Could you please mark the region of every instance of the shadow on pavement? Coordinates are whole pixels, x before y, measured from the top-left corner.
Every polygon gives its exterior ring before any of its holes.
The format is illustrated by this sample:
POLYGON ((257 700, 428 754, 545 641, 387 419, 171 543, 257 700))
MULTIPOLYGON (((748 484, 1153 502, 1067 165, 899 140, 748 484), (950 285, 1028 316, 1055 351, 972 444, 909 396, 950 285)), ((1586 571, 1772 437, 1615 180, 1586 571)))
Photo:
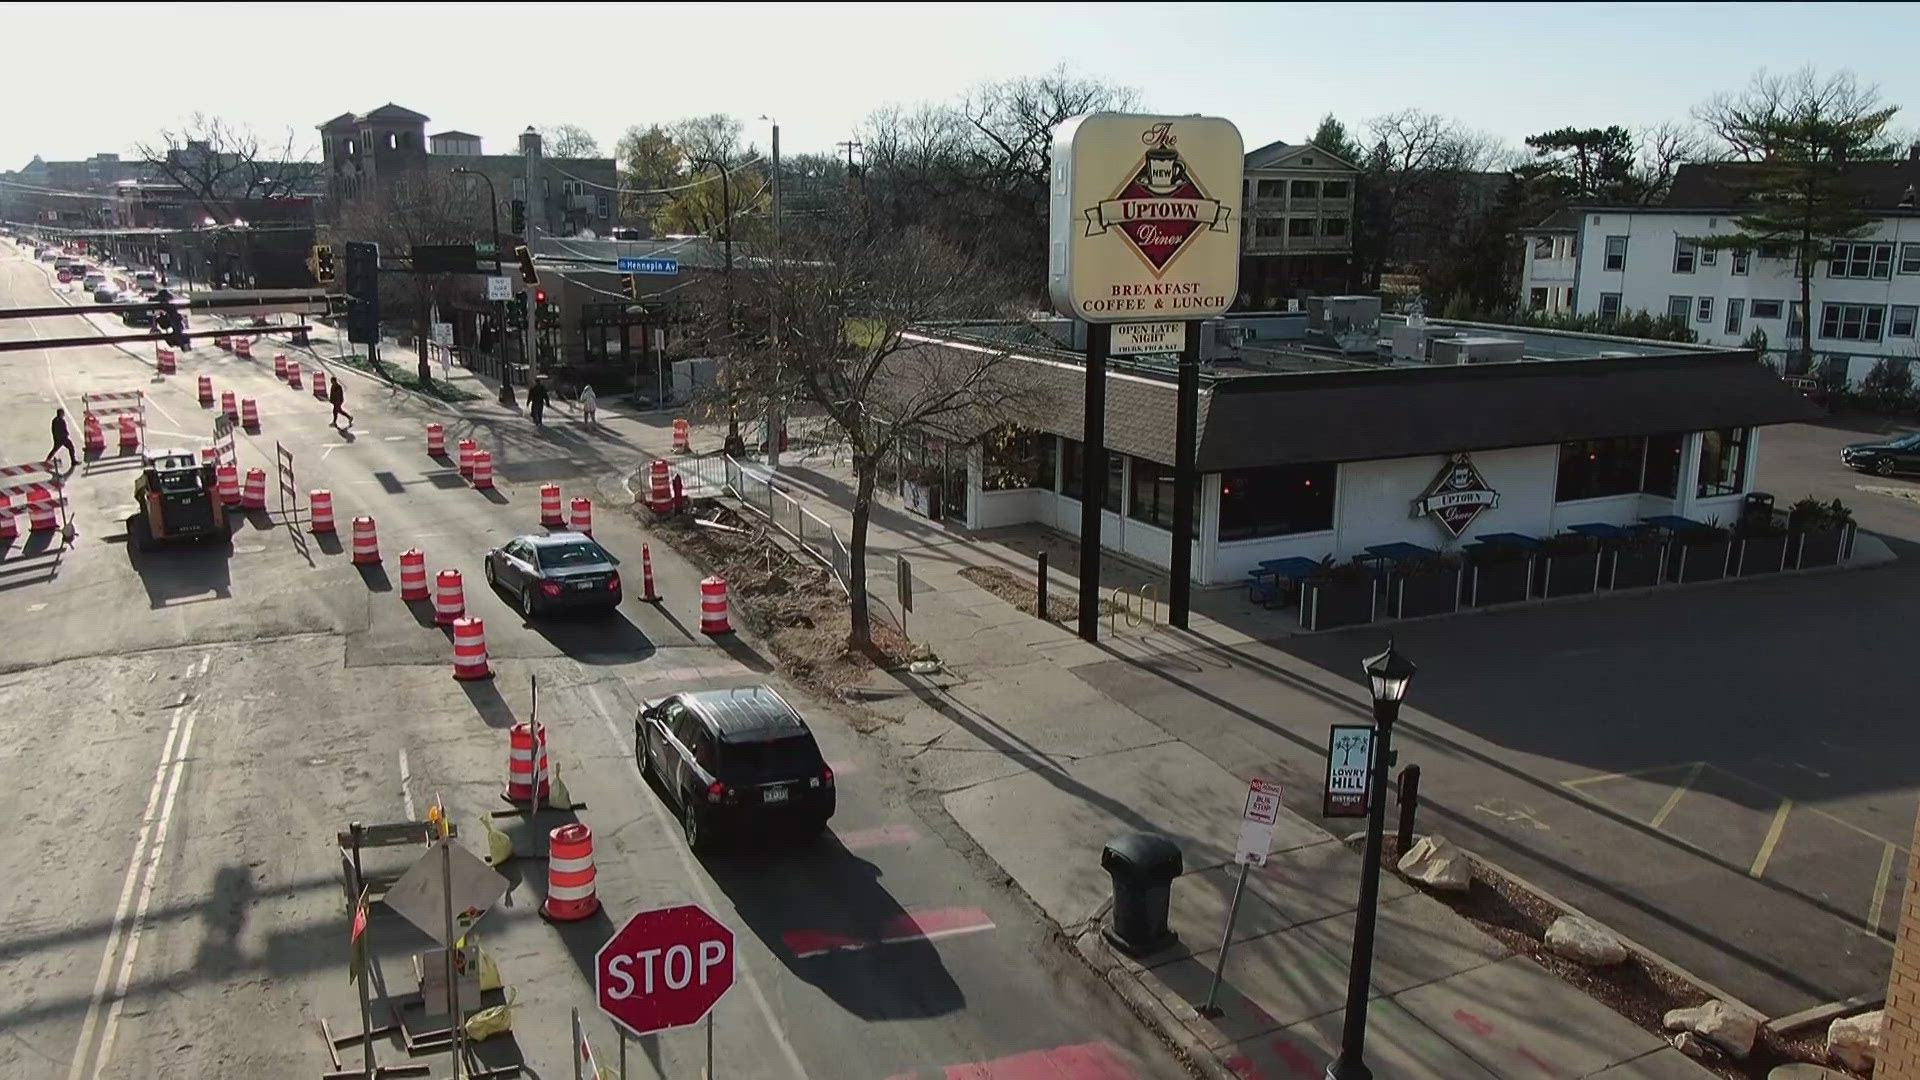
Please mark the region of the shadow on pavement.
POLYGON ((657 649, 646 634, 621 611, 615 609, 604 613, 583 612, 575 614, 543 615, 524 623, 564 655, 582 664, 622 664, 649 658, 657 649))
POLYGON ((488 727, 498 729, 511 728, 517 721, 513 708, 500 693, 491 677, 486 679, 460 680, 459 685, 476 712, 488 727))
POLYGON ((356 568, 368 590, 375 592, 391 592, 393 587, 383 564, 379 563, 358 564, 356 568))
POLYGON ((151 608, 156 609, 188 603, 229 598, 231 587, 230 559, 233 553, 230 543, 208 545, 182 544, 163 546, 144 552, 129 540, 126 545, 130 563, 142 581, 151 608))

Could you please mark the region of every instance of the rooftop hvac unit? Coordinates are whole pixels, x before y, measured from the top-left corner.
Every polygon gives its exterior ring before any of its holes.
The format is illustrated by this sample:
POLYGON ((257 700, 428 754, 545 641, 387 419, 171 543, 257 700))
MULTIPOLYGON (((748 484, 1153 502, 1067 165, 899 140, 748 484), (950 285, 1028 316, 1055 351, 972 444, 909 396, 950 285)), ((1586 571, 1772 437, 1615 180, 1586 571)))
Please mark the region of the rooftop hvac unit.
POLYGON ((1519 339, 1484 336, 1462 336, 1436 339, 1430 343, 1431 362, 1436 365, 1516 362, 1524 360, 1524 342, 1519 339))
POLYGON ((1364 296, 1308 297, 1308 340, 1312 343, 1350 353, 1376 352, 1381 306, 1380 298, 1364 296))

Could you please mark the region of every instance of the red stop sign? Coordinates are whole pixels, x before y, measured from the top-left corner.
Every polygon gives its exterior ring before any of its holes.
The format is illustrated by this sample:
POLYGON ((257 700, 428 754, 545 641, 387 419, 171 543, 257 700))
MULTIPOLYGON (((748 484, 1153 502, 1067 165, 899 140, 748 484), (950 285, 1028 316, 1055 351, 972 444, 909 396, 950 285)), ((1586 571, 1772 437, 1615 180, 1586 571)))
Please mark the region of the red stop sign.
POLYGON ((66 270, 63 269, 58 271, 56 275, 57 279, 60 283, 68 283, 71 279, 71 274, 66 270))
POLYGON ((735 945, 733 932, 696 905, 687 904, 635 914, 596 954, 595 977, 598 1006, 607 1016, 638 1036, 700 1022, 733 984, 735 975, 735 945))

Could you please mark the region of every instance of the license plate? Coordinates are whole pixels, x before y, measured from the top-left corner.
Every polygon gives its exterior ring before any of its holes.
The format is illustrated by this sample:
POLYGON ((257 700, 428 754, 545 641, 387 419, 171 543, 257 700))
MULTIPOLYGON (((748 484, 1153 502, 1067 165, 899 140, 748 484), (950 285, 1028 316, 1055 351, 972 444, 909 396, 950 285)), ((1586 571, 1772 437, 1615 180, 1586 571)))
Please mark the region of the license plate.
POLYGON ((576 591, 588 591, 595 587, 595 583, 588 581, 573 582, 571 587, 576 591))
POLYGON ((763 788, 763 801, 767 803, 777 803, 787 801, 789 792, 787 788, 783 786, 763 788))

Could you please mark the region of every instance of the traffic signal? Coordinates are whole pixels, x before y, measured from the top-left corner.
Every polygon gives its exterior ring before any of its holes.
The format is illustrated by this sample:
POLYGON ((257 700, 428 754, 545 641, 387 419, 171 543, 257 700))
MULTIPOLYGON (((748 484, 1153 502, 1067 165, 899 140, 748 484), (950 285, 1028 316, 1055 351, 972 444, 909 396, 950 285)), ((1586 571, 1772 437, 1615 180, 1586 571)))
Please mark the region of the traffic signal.
POLYGON ((186 349, 191 347, 185 333, 185 322, 180 309, 175 306, 170 291, 161 289, 150 298, 157 305, 153 312, 153 326, 164 334, 166 342, 175 348, 186 349))
POLYGON ((625 275, 623 284, 625 294, 629 300, 639 300, 639 293, 637 279, 637 275, 625 275))
POLYGON ((376 301, 356 298, 350 298, 348 303, 347 318, 348 341, 357 344, 379 344, 379 309, 376 301))
POLYGON ((557 305, 551 304, 548 295, 545 290, 537 290, 535 294, 536 328, 541 330, 556 329, 560 326, 560 315, 557 305))
POLYGON ((351 297, 373 301, 377 299, 379 249, 377 244, 365 242, 349 242, 346 246, 344 291, 351 297))
POLYGON ((514 199, 511 203, 511 225, 510 232, 516 235, 523 235, 526 230, 526 202, 522 199, 514 199))
POLYGON ((316 282, 323 285, 332 284, 335 280, 336 272, 334 252, 331 245, 322 244, 312 247, 311 266, 316 282))
POLYGON ((516 331, 524 330, 527 325, 527 311, 528 293, 519 293, 513 295, 505 304, 505 313, 504 324, 506 329, 516 331))
POLYGON ((516 247, 516 256, 520 263, 522 278, 527 285, 538 285, 539 279, 532 254, 525 245, 516 247))

